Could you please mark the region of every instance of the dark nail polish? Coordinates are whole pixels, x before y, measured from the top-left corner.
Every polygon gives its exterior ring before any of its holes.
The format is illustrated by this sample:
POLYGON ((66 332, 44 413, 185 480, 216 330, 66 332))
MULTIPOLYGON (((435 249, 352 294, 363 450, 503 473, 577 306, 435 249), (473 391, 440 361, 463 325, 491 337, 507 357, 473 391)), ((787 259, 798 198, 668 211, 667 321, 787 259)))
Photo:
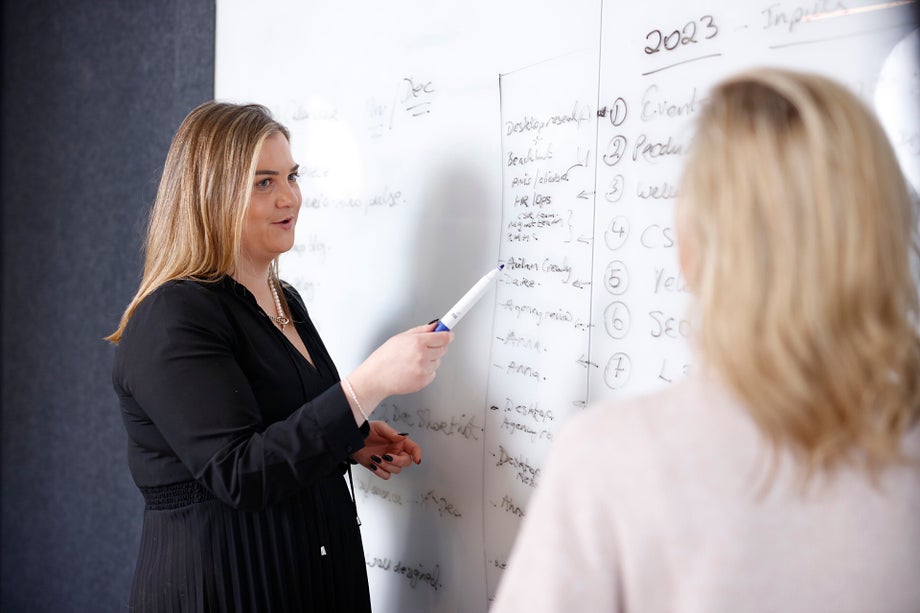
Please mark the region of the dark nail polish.
POLYGON ((401 436, 408 436, 408 432, 400 432, 402 433, 397 433, 401 436))
POLYGON ((388 454, 385 454, 381 457, 383 457, 383 459, 389 462, 392 462, 393 458, 392 456, 388 454))
POLYGON ((371 458, 374 462, 380 463, 382 461, 380 457, 376 455, 372 455, 371 458))
POLYGON ((377 470, 377 466, 374 464, 369 465, 369 467, 371 470, 375 471, 377 470))

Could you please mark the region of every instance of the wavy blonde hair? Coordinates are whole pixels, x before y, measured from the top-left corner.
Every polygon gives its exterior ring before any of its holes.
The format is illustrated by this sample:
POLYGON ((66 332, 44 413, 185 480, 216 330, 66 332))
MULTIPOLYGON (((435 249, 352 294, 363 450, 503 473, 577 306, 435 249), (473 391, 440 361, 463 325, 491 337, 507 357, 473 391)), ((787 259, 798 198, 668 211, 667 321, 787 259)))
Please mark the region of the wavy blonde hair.
POLYGON ((901 439, 920 416, 920 343, 918 339, 918 290, 915 278, 917 214, 894 152, 873 114, 848 90, 827 78, 785 70, 757 68, 729 79, 716 86, 701 117, 683 175, 677 216, 685 273, 694 290, 699 348, 706 363, 715 367, 777 449, 787 447, 802 458, 809 474, 855 461, 872 471, 902 459, 901 439))
MULTIPOLYGON (((118 329, 106 338, 113 343, 119 342, 127 324, 140 302, 163 283, 176 279, 192 279, 202 281, 216 281, 233 271, 239 259, 243 222, 250 199, 257 164, 262 145, 268 136, 281 132, 290 141, 289 131, 274 119, 265 107, 253 104, 239 105, 212 101, 202 104, 191 111, 181 124, 170 146, 156 198, 150 213, 145 246, 145 265, 139 288, 123 314, 118 329)), ((272 275, 277 279, 277 259, 272 266, 272 275)))

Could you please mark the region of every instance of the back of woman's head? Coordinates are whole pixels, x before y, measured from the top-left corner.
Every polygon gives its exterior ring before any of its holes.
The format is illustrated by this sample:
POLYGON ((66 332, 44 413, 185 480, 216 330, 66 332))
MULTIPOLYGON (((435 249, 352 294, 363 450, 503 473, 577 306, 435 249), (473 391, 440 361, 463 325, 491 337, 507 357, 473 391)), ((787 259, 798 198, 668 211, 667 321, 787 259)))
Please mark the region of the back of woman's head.
POLYGON ((267 136, 280 132, 289 139, 288 130, 272 118, 268 110, 261 105, 241 105, 208 101, 192 110, 179 127, 168 153, 155 202, 151 210, 145 246, 145 263, 143 277, 137 293, 123 315, 119 328, 107 339, 117 342, 136 307, 148 294, 167 281, 180 278, 216 280, 232 271, 238 260, 243 221, 250 197, 256 164, 262 144, 267 136))
POLYGON ((906 183, 890 145, 872 113, 849 91, 827 78, 783 70, 761 69, 743 73, 716 86, 700 119, 680 190, 678 225, 685 272, 696 295, 699 347, 705 361, 715 368, 747 406, 756 422, 773 442, 798 453, 809 469, 830 469, 845 461, 857 460, 873 469, 900 458, 900 439, 920 414, 920 355, 917 331, 917 288, 914 280, 916 215, 906 183))

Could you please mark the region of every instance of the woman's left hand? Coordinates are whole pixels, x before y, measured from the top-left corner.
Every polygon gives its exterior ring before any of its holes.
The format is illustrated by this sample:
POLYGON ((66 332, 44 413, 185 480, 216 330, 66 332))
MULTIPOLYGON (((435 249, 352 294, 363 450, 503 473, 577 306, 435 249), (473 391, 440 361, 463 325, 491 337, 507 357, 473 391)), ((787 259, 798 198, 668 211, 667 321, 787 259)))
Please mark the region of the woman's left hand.
POLYGON ((396 474, 413 463, 417 464, 421 462, 422 452, 420 446, 406 435, 399 433, 383 421, 369 421, 370 433, 366 440, 364 447, 353 454, 352 458, 360 464, 368 468, 382 479, 388 480, 392 474, 396 474))

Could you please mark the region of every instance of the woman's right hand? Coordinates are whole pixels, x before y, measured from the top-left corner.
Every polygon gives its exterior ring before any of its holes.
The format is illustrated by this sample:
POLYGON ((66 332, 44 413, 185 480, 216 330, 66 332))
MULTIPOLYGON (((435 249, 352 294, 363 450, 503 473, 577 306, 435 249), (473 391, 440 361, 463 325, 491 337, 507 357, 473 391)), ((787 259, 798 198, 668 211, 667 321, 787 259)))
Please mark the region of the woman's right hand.
POLYGON ((434 332, 435 324, 428 324, 409 329, 390 338, 371 354, 348 378, 362 407, 367 415, 388 396, 415 392, 421 390, 433 381, 442 356, 446 353, 447 347, 454 337, 453 331, 434 332))

